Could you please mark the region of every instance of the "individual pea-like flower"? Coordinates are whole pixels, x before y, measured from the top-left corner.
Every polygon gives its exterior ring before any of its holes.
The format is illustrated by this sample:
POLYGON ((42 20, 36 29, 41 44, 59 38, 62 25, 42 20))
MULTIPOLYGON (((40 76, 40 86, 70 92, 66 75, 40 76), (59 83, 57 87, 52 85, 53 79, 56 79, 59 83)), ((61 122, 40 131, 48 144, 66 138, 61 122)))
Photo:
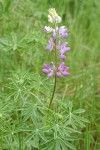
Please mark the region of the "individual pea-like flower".
POLYGON ((49 38, 51 39, 47 42, 49 43, 47 47, 46 48, 47 50, 52 51, 54 45, 54 41, 53 38, 49 38))
POLYGON ((48 64, 44 64, 44 69, 42 69, 42 71, 45 75, 46 73, 49 78, 51 78, 53 76, 55 67, 53 62, 52 61, 50 65, 48 64))
POLYGON ((59 53, 61 59, 64 60, 66 59, 66 55, 65 57, 64 52, 65 54, 64 50, 61 50, 59 53))
POLYGON ((44 29, 46 33, 48 33, 52 32, 53 29, 51 27, 47 26, 45 26, 44 29))
POLYGON ((59 16, 58 15, 55 9, 56 8, 52 8, 50 9, 49 10, 48 21, 52 23, 60 23, 61 21, 61 17, 59 16))
POLYGON ((59 34, 61 37, 62 38, 67 38, 68 37, 68 33, 67 28, 64 27, 66 26, 61 26, 59 29, 59 34))
POLYGON ((70 51, 70 47, 65 47, 69 44, 67 42, 63 42, 62 45, 59 40, 57 47, 60 51, 59 50, 59 55, 62 60, 65 60, 66 58, 66 56, 64 54, 70 51))
POLYGON ((68 66, 64 66, 64 62, 61 62, 59 66, 59 67, 56 68, 56 73, 58 78, 59 78, 63 76, 69 76, 70 74, 68 71, 69 67, 68 66))

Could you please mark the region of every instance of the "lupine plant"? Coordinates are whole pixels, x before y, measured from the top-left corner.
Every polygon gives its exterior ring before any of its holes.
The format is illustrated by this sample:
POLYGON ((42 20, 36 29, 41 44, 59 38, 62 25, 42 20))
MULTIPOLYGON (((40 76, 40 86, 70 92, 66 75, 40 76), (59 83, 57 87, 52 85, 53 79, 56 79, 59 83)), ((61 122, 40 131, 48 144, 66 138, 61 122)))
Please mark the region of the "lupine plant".
POLYGON ((54 60, 49 64, 44 64, 44 69, 42 70, 44 74, 45 74, 50 78, 54 76, 55 79, 53 93, 50 101, 49 108, 50 108, 54 95, 56 87, 57 79, 58 78, 65 76, 69 76, 70 73, 68 71, 69 67, 67 66, 65 66, 64 60, 66 60, 66 58, 65 54, 70 51, 70 47, 68 47, 68 42, 64 41, 63 43, 62 39, 66 39, 68 36, 68 31, 66 27, 64 26, 60 26, 62 27, 58 28, 58 25, 61 21, 62 20, 60 16, 59 17, 55 9, 54 8, 50 8, 52 9, 49 9, 48 21, 52 24, 52 27, 47 26, 46 25, 44 29, 47 34, 50 34, 50 38, 48 42, 48 47, 47 45, 46 50, 50 52, 54 52, 54 60))
POLYGON ((46 123, 49 117, 49 120, 46 124, 48 129, 49 126, 49 128, 46 133, 47 133, 47 136, 49 136, 47 142, 44 142, 44 146, 43 150, 67 150, 71 149, 75 150, 76 149, 74 141, 76 140, 74 139, 79 139, 75 136, 71 136, 77 133, 81 133, 79 130, 79 128, 81 128, 85 127, 84 122, 88 122, 87 120, 82 117, 77 115, 82 113, 86 111, 83 109, 73 110, 73 105, 71 101, 67 103, 67 105, 60 102, 62 108, 62 113, 59 113, 59 109, 58 108, 58 112, 55 112, 51 106, 55 93, 57 81, 57 78, 66 77, 68 77, 70 74, 68 70, 69 70, 69 67, 65 65, 66 55, 70 50, 70 47, 68 46, 68 42, 66 42, 66 38, 68 37, 68 31, 66 27, 64 26, 58 27, 58 25, 61 21, 62 20, 60 16, 59 17, 55 9, 56 8, 50 8, 52 9, 49 9, 48 21, 50 22, 52 26, 46 26, 44 27, 44 31, 48 34, 50 38, 46 47, 46 49, 49 53, 53 53, 54 57, 54 59, 53 61, 52 59, 50 64, 44 64, 44 68, 42 70, 43 73, 46 74, 48 78, 53 78, 54 76, 54 84, 53 91, 49 104, 48 108, 50 112, 49 115, 47 110, 47 114, 46 116, 48 117, 46 119, 46 123))

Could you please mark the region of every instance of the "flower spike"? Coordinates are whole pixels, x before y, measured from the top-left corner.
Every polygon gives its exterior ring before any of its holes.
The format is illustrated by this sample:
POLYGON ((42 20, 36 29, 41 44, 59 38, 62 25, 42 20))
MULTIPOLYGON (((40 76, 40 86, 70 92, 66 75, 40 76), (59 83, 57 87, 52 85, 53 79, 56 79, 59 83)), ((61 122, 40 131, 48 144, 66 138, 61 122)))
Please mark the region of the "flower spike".
POLYGON ((66 56, 65 54, 70 51, 70 47, 68 47, 68 43, 66 42, 57 41, 57 37, 62 37, 60 38, 64 39, 68 37, 68 31, 66 27, 64 26, 60 26, 62 27, 58 28, 57 23, 60 23, 61 22, 61 18, 57 13, 55 9, 56 8, 50 8, 49 11, 48 17, 48 21, 52 23, 53 25, 52 27, 48 26, 46 26, 45 25, 44 30, 46 33, 50 33, 50 37, 51 36, 48 42, 48 45, 46 46, 46 50, 50 51, 54 51, 55 58, 54 63, 49 64, 51 65, 46 64, 44 65, 44 69, 42 70, 44 74, 48 74, 47 75, 50 79, 55 73, 57 77, 68 76, 69 76, 69 72, 67 72, 68 68, 67 66, 64 66, 64 62, 61 62, 59 66, 58 65, 58 55, 61 60, 66 60, 66 56))
POLYGON ((66 77, 70 75, 70 73, 68 71, 69 67, 67 65, 66 67, 64 62, 60 62, 59 64, 59 56, 62 61, 66 60, 66 56, 65 54, 70 51, 70 47, 68 47, 68 43, 66 42, 61 42, 63 38, 64 39, 68 37, 68 31, 66 27, 65 26, 61 26, 60 28, 56 25, 62 21, 60 20, 62 20, 60 16, 59 17, 55 9, 56 8, 51 8, 49 9, 48 20, 51 24, 52 22, 52 27, 46 26, 44 28, 45 31, 49 36, 50 34, 50 38, 48 42, 48 46, 47 44, 46 49, 47 50, 51 52, 53 52, 54 56, 54 62, 51 62, 49 66, 49 64, 45 64, 43 69, 42 70, 43 73, 47 75, 48 78, 50 78, 54 76, 54 86, 52 95, 50 100, 49 107, 50 109, 53 100, 56 88, 57 78, 57 77, 59 78, 64 76, 66 77), (61 38, 61 41, 57 41, 58 38, 61 38))

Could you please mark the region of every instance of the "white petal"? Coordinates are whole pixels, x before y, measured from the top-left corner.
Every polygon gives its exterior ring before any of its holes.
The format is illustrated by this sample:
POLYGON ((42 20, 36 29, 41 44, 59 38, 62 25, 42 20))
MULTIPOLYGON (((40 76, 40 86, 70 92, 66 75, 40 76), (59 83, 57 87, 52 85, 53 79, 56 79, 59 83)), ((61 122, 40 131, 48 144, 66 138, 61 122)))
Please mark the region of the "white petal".
POLYGON ((48 21, 52 23, 53 21, 52 17, 49 15, 48 16, 48 21))
POLYGON ((62 26, 61 25, 60 30, 65 29, 65 26, 62 26))
POLYGON ((60 23, 62 19, 61 18, 59 15, 56 20, 57 23, 60 23))

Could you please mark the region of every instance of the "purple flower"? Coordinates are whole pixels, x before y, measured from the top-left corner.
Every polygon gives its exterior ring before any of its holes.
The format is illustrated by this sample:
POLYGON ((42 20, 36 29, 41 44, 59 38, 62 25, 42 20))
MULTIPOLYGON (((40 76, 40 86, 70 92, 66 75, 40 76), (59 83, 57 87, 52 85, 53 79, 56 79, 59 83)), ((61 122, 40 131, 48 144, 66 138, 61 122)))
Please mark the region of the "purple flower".
POLYGON ((53 38, 49 38, 51 39, 47 42, 49 43, 47 47, 46 48, 47 50, 52 51, 54 43, 54 42, 53 38))
POLYGON ((55 28, 54 30, 53 28, 53 38, 55 41, 56 37, 56 33, 57 33, 55 28))
POLYGON ((48 64, 44 64, 44 69, 42 69, 42 71, 44 74, 48 74, 47 75, 50 79, 52 77, 54 73, 54 69, 55 67, 53 62, 52 61, 50 65, 48 64))
POLYGON ((67 38, 68 37, 67 28, 64 27, 66 26, 63 26, 59 28, 59 35, 63 38, 67 38))
POLYGON ((58 32, 58 28, 57 26, 54 30, 53 28, 53 38, 55 41, 57 33, 58 32))
POLYGON ((68 43, 67 42, 63 42, 61 45, 59 40, 57 47, 59 50, 60 48, 59 54, 61 59, 64 60, 66 59, 66 56, 63 54, 69 52, 70 51, 70 47, 66 47, 68 43))
POLYGON ((56 68, 57 77, 61 78, 59 77, 64 76, 69 76, 70 74, 71 73, 67 72, 69 68, 68 66, 64 66, 64 62, 61 62, 59 66, 59 67, 56 68))

